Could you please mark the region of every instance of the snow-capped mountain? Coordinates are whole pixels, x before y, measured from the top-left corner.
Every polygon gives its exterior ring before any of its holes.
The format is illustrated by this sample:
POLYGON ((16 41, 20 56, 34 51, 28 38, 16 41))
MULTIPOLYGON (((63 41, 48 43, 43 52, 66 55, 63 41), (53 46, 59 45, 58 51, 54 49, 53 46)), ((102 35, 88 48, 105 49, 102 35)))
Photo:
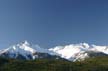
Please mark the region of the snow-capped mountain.
POLYGON ((37 45, 34 45, 30 44, 26 41, 23 41, 25 42, 20 42, 22 43, 18 44, 11 46, 8 48, 0 51, 0 56, 11 58, 21 59, 25 59, 29 60, 30 59, 43 58, 55 58, 53 57, 57 58, 61 58, 58 56, 52 55, 51 56, 50 51, 46 50, 48 49, 41 48, 37 45))
POLYGON ((2 50, 0 50, 0 56, 9 58, 24 59, 28 59, 26 60, 33 59, 42 58, 46 58, 51 59, 49 58, 58 59, 65 59, 70 61, 83 60, 86 58, 98 56, 108 56, 108 46, 102 46, 90 45, 86 43, 74 44, 72 44, 64 46, 57 46, 53 48, 47 49, 39 47, 41 46, 31 44, 26 41, 22 42, 18 44, 11 46, 9 48, 2 50))
POLYGON ((96 56, 107 56, 108 54, 108 46, 102 46, 90 45, 86 43, 82 43, 78 44, 72 44, 64 46, 56 46, 55 48, 51 48, 48 50, 57 53, 55 54, 61 56, 61 57, 71 61, 81 60, 85 60, 83 59, 93 56, 91 57, 96 56))

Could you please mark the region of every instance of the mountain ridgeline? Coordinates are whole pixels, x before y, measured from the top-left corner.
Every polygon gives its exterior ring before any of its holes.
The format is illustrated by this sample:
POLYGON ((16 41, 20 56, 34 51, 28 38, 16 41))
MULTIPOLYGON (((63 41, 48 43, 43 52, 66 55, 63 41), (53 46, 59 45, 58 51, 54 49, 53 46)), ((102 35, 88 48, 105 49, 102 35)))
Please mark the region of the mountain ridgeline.
POLYGON ((6 49, 0 50, 0 56, 6 58, 11 58, 24 60, 28 60, 43 59, 58 59, 72 61, 78 61, 85 60, 87 58, 101 56, 108 56, 108 46, 104 46, 90 45, 86 43, 74 44, 72 44, 64 46, 57 46, 53 48, 48 49, 42 48, 37 45, 35 45, 31 44, 26 41, 20 43, 19 44, 13 45, 6 49))
POLYGON ((26 41, 15 45, 13 45, 6 49, 0 50, 0 71, 108 71, 108 46, 104 46, 88 45, 87 43, 73 44, 68 45, 64 46, 57 46, 53 48, 48 49, 42 48, 41 48, 37 45, 35 45, 31 44, 26 41))

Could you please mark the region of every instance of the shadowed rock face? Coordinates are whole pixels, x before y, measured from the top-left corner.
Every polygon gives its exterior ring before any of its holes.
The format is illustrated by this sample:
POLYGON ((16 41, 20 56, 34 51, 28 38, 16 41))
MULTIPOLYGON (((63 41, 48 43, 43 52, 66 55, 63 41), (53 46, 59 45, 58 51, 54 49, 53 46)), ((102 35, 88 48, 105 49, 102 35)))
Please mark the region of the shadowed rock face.
POLYGON ((14 54, 4 53, 0 55, 2 57, 8 58, 12 58, 24 60, 33 60, 33 56, 35 56, 35 59, 60 59, 65 60, 59 56, 53 55, 51 55, 47 53, 35 53, 32 55, 26 55, 26 57, 20 54, 14 54))

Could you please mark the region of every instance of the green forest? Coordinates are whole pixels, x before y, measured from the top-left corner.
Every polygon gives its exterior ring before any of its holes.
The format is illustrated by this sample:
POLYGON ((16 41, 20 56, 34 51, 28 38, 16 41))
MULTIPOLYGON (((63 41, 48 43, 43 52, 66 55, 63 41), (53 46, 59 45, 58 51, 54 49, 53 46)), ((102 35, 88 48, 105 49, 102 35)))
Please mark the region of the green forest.
POLYGON ((108 71, 108 57, 106 56, 102 57, 98 57, 85 59, 84 61, 79 61, 73 62, 64 60, 48 59, 44 59, 28 60, 24 60, 10 59, 2 58, 1 56, 0 61, 0 71, 108 71))

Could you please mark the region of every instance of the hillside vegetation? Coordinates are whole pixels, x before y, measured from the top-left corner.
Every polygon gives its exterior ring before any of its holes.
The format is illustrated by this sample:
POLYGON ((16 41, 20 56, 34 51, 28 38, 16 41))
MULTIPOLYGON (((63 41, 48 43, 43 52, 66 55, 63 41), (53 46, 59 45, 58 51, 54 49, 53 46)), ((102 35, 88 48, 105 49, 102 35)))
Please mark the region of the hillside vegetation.
POLYGON ((49 59, 51 60, 47 59, 42 59, 32 60, 26 61, 28 60, 22 60, 10 59, 0 58, 0 71, 108 71, 108 57, 104 56, 105 57, 98 57, 85 59, 84 61, 80 61, 79 63, 79 61, 73 62, 61 60, 49 59))

